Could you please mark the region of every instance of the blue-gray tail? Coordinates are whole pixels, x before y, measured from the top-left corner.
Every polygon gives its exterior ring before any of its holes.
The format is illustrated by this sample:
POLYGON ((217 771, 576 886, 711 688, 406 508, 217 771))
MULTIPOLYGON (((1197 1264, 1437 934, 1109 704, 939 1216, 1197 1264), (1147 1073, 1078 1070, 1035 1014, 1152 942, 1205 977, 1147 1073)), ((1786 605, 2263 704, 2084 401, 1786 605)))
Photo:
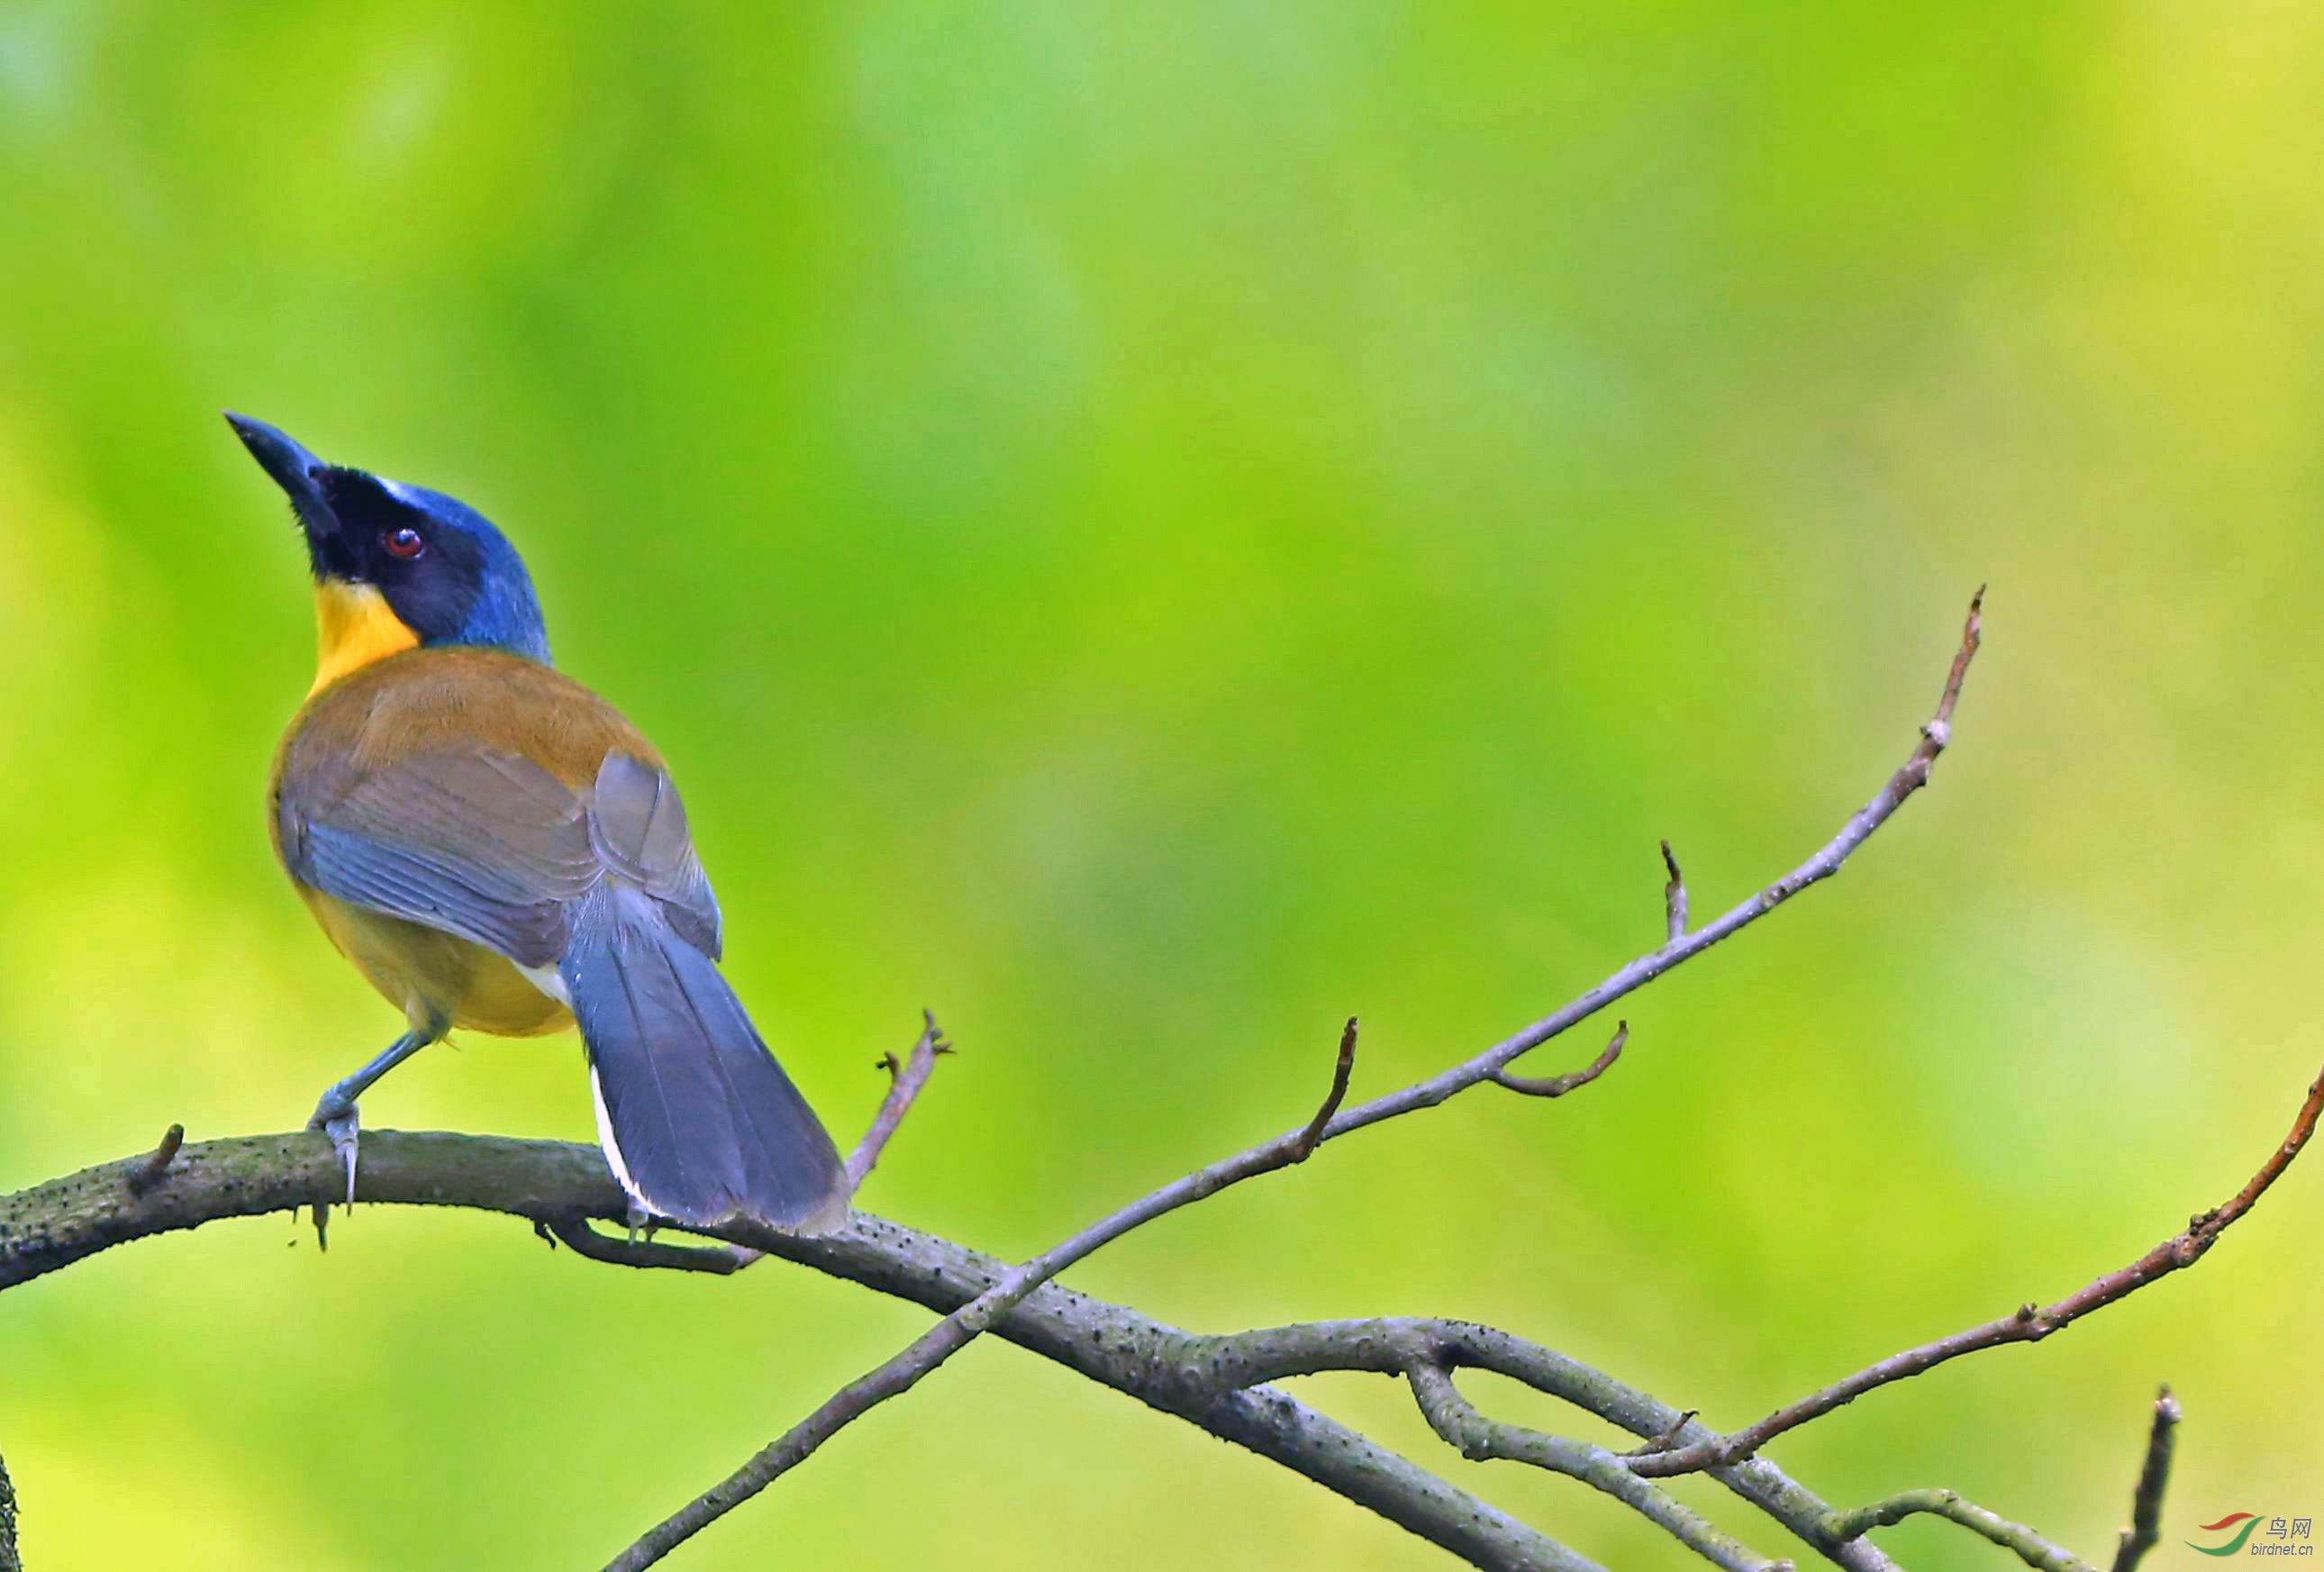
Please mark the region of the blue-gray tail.
POLYGON ((580 902, 558 969, 587 1049, 603 1148, 623 1188, 652 1212, 684 1223, 712 1224, 742 1216, 803 1233, 837 1227, 847 1216, 849 1186, 840 1157, 816 1115, 772 1056, 712 960, 671 928, 651 895, 608 880, 580 902))

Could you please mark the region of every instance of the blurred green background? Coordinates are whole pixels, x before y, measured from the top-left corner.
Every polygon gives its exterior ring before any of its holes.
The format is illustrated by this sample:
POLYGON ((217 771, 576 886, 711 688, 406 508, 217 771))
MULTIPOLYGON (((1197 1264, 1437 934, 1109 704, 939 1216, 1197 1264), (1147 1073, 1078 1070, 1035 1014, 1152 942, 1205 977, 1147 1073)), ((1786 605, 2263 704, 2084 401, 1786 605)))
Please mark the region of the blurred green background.
MULTIPOLYGON (((247 409, 332 457, 462 495, 503 523, 531 559, 563 665, 617 699, 675 761, 729 920, 730 975, 835 1127, 855 1130, 927 1003, 963 1047, 863 1197, 869 1207, 1016 1256, 1312 1107, 1342 1016, 1365 1017, 1360 1095, 1430 1072, 1547 1010, 1659 937, 1658 836, 1674 838, 1709 914, 1820 845, 1910 749, 1977 583, 1992 580, 1987 643, 1938 781, 1832 884, 1637 1000, 1619 1073, 1554 1106, 1480 1092, 1148 1229, 1072 1280, 1202 1328, 1326 1315, 1439 1311, 1506 1324, 1732 1425, 1894 1348, 2080 1285, 2234 1190, 2278 1137, 2319 1058, 2312 911, 2324 879, 2316 578, 2324 569, 2324 13, 2311 6, 1013 5, 688 8, 10 3, 0 9, 0 1186, 141 1149, 175 1119, 197 1137, 285 1128, 399 1024, 314 929, 268 858, 260 799, 271 747, 311 675, 310 608, 284 505, 214 412, 247 409)), ((779 1265, 729 1282, 599 1269, 485 1216, 376 1210, 343 1221, 327 1257, 288 1218, 228 1224, 115 1252, 0 1299, 0 1429, 36 1572, 146 1565, 356 1569, 589 1567, 927 1323, 921 1311, 779 1265)), ((2202 1264, 2050 1343, 1986 1355, 1858 1403, 1774 1454, 1840 1503, 1941 1483, 2100 1555, 2122 1518, 2155 1382, 2189 1409, 2160 1567, 2198 1521, 2324 1508, 2315 1161, 2202 1264)), ((671 1566, 1435 1567, 1439 1554, 1304 1482, 995 1343, 872 1417, 671 1566)), ((569 1038, 430 1051, 365 1099, 370 1122, 587 1137, 592 1115, 569 1038)), ((1693 1565, 1627 1512, 1571 1483, 1443 1451, 1393 1383, 1350 1376, 1301 1392, 1615 1567, 1693 1565)), ((1884 1537, 1918 1565, 1995 1566, 2005 1555, 1923 1520, 1884 1537)), ((1682 1488, 1769 1554, 1782 1537, 1699 1480, 1682 1488)), ((1602 1432, 1482 1380, 1498 1412, 1602 1432)), ((1586 1059, 1600 1022, 1527 1068, 1586 1059)))

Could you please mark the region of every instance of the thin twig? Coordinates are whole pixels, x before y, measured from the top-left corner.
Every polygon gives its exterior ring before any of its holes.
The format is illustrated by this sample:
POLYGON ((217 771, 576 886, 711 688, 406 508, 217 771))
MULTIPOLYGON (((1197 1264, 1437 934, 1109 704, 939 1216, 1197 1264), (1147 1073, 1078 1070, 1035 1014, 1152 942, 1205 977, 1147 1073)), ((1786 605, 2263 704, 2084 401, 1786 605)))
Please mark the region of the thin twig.
POLYGON ((184 1129, 181 1124, 173 1123, 166 1131, 153 1151, 141 1167, 130 1175, 126 1182, 133 1194, 142 1194, 161 1181, 181 1147, 184 1137, 184 1129))
POLYGON ((1683 938, 1686 932, 1689 902, 1688 890, 1670 841, 1665 837, 1660 841, 1660 851, 1669 876, 1665 889, 1667 940, 1674 942, 1683 938))
POLYGON ((1684 1431, 1699 1416, 1700 1410, 1691 1409, 1681 1411, 1673 1422, 1636 1447, 1628 1449, 1625 1456, 1636 1456, 1669 1449, 1681 1444, 1684 1431))
POLYGON ((1440 1438, 1471 1461, 1498 1459, 1520 1462, 1578 1480, 1620 1501, 1724 1572, 1767 1572, 1792 1565, 1758 1556, 1665 1492, 1630 1473, 1615 1454, 1600 1447, 1487 1419, 1461 1393, 1449 1371, 1441 1364, 1421 1361, 1406 1373, 1416 1403, 1440 1438))
POLYGON ((1343 1029, 1330 1087, 1325 1098, 1310 1122, 1291 1143, 1291 1163, 1304 1162, 1320 1143, 1328 1123, 1343 1102, 1351 1080, 1359 1033, 1359 1017, 1350 1016, 1343 1029))
POLYGON ((974 1299, 945 1318, 895 1355, 841 1389, 815 1410, 726 1477, 637 1540, 609 1563, 604 1572, 641 1572, 706 1527, 762 1491, 861 1414, 910 1388, 1050 1279, 1116 1238, 1153 1219, 1248 1179, 1303 1161, 1314 1149, 1310 1129, 1328 1125, 1331 1109, 1344 1095, 1352 1067, 1356 1022, 1351 1019, 1342 1038, 1330 1089, 1320 1112, 1305 1127, 1159 1188, 1013 1270, 974 1299))
POLYGON ((646 1239, 601 1234, 580 1215, 542 1220, 537 1225, 584 1257, 606 1263, 649 1269, 665 1269, 730 1275, 752 1260, 734 1246, 695 1247, 668 1244, 646 1239))
POLYGON ((2110 1271, 2044 1308, 2028 1303, 2003 1318, 1894 1355, 1775 1411, 1745 1429, 1631 1461, 1633 1469, 1643 1476, 1658 1477, 1685 1473, 1748 1457, 1775 1438, 1880 1387, 1914 1376, 1958 1356, 2005 1344, 2037 1341, 2201 1258, 2226 1230, 2252 1208, 2309 1141, 2324 1109, 2324 1073, 2319 1073, 2285 1137, 2243 1188, 2221 1207, 2193 1217, 2189 1226, 2122 1268, 2110 1271))
POLYGON ((2176 1428, 2181 1418, 2180 1404, 2166 1384, 2160 1389, 2155 1401, 2146 1452, 2134 1496, 2132 1524, 2123 1530, 2110 1572, 2135 1572, 2145 1555, 2158 1543, 2161 1510, 2173 1456, 2176 1428))
POLYGON ((934 1073, 937 1058, 955 1051, 941 1032, 932 1012, 924 1010, 924 1030, 900 1064, 893 1053, 883 1055, 878 1065, 890 1073, 890 1086, 866 1132, 845 1162, 851 1188, 860 1188, 908 1112, 934 1073))
POLYGON ((1609 1043, 1594 1061, 1581 1069, 1553 1077, 1527 1077, 1505 1069, 1494 1069, 1491 1078, 1501 1087, 1524 1095, 1554 1099, 1571 1092, 1598 1078, 1618 1060, 1627 1042, 1628 1030, 1627 1022, 1620 1022, 1609 1043))
MULTIPOLYGON (((901 1060, 892 1052, 884 1053, 874 1065, 888 1073, 890 1084, 866 1132, 844 1162, 851 1191, 859 1189, 934 1073, 937 1059, 957 1051, 945 1037, 931 1010, 923 1008, 924 1029, 901 1060)), ((733 1260, 733 1268, 704 1266, 696 1270, 715 1271, 739 1270, 764 1258, 765 1252, 744 1246, 730 1246, 723 1253, 733 1260)))
POLYGON ((1876 1528, 1892 1525, 1909 1516, 1924 1513, 1939 1516, 1956 1523, 2011 1551, 2036 1572, 2097 1572, 2094 1567, 2027 1526, 2006 1520, 1945 1488, 1906 1492, 1834 1517, 1831 1530, 1836 1539, 1856 1540, 1876 1528))
POLYGON ((1928 779, 1932 763, 1949 743, 1950 719, 1980 637, 1981 588, 1972 603, 1934 717, 1922 728, 1922 742, 1887 783, 1824 847, 1777 883, 1686 938, 1638 957, 1553 1015, 1449 1070, 1349 1110, 1327 1111, 1301 1127, 1173 1182, 1022 1266, 980 1300, 948 1318, 897 1355, 844 1389, 732 1475, 641 1538, 607 1566, 606 1572, 637 1572, 761 1490, 859 1414, 907 1389, 980 1333, 992 1318, 1057 1271, 1133 1227, 1234 1183, 1302 1161, 1321 1142, 1393 1117, 1431 1106, 1498 1076, 1512 1060, 1770 912, 1803 889, 1828 877, 1928 779))
POLYGON ((1438 1074, 1337 1114, 1325 1128, 1324 1140, 1334 1139, 1369 1125, 1443 1102, 1481 1083, 1493 1082, 1496 1071, 1766 916, 1803 891, 1830 877, 1929 780, 1934 762, 1949 744, 1952 718, 1969 665, 1981 643, 1981 587, 1970 608, 1933 717, 1921 727, 1921 740, 1906 761, 1823 847, 1775 883, 1683 938, 1635 958, 1557 1011, 1473 1057, 1438 1074))

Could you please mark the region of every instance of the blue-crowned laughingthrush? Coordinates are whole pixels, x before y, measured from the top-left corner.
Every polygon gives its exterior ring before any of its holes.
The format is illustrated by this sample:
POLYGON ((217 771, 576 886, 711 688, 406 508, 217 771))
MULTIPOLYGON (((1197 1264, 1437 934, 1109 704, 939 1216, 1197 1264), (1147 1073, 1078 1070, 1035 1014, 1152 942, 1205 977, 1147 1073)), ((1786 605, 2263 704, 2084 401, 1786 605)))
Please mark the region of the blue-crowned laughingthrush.
POLYGON ((722 922, 675 787, 656 749, 606 701, 552 668, 540 610, 522 560, 493 525, 453 497, 321 461, 273 426, 229 414, 235 431, 290 500, 305 539, 315 584, 320 654, 315 685, 277 754, 271 796, 273 842, 285 868, 332 942, 405 1017, 409 1030, 377 1058, 324 1093, 311 1124, 328 1133, 355 1185, 358 1096, 391 1068, 455 1027, 530 1036, 577 1022, 584 1040, 603 1150, 623 1188, 644 1211, 693 1224, 744 1216, 803 1231, 833 1227, 847 1215, 848 1179, 831 1142, 718 971, 722 922))

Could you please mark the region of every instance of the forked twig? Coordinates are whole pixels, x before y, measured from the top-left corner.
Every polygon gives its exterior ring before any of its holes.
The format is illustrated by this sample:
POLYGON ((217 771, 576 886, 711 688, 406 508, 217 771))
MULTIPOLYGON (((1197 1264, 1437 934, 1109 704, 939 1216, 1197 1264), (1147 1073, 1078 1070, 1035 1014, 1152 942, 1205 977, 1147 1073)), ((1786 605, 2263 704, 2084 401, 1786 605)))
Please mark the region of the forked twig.
MULTIPOLYGON (((645 1534, 610 1563, 605 1572, 638 1572, 775 1480, 855 1417, 909 1387, 1043 1282, 1091 1252, 1141 1224, 1243 1179, 1303 1161, 1321 1143, 1382 1121, 1428 1107, 1480 1084, 1498 1083, 1509 1063, 1769 913, 1809 886, 1829 877, 1928 780, 1934 761, 1949 744, 1951 719, 1969 665, 1980 643, 1982 587, 1971 605, 1937 708, 1908 760, 1823 847, 1777 882, 1702 928, 1634 960, 1553 1014, 1448 1070, 1352 1108, 1335 1108, 1343 1094, 1353 1030, 1342 1034, 1342 1064, 1323 1107, 1307 1124, 1176 1180, 1022 1266, 890 1360, 844 1389, 731 1475, 645 1534)), ((1623 1036, 1619 1031, 1608 1052, 1574 1084, 1584 1084, 1612 1063, 1623 1036)))
POLYGON ((2189 1226, 2122 1268, 2107 1272, 2045 1308, 2025 1303, 2010 1315, 1891 1355, 1776 1410, 1751 1426, 1728 1435, 1711 1437, 1682 1448, 1635 1458, 1630 1466, 1644 1477, 1669 1476, 1727 1464, 1749 1456, 1776 1437, 1885 1385, 1914 1376, 1960 1355, 2009 1343, 2037 1341, 2201 1258, 2227 1229, 2252 1208, 2308 1142, 2324 1109, 2324 1072, 2310 1086, 2287 1134, 2246 1185, 2225 1204, 2192 1218, 2189 1226))
POLYGON ((1468 1401, 1443 1364, 1422 1361, 1414 1363, 1406 1374, 1417 1405, 1441 1439, 1471 1461, 1499 1459, 1524 1463, 1579 1480, 1622 1502, 1723 1572, 1768 1572, 1791 1565, 1760 1556, 1713 1526, 1708 1520, 1660 1488, 1628 1473, 1617 1456, 1601 1447, 1487 1419, 1468 1401))
POLYGON ((1299 1130, 1160 1188, 1012 1270, 996 1284, 942 1320, 895 1355, 843 1388, 736 1471, 643 1535, 609 1563, 604 1572, 641 1572, 693 1535, 764 1489, 868 1410, 908 1390, 1058 1273, 1137 1226, 1245 1179, 1304 1161, 1315 1147, 1311 1132, 1328 1126, 1332 1109, 1344 1097, 1352 1066, 1357 1025, 1352 1017, 1343 1031, 1330 1088, 1317 1114, 1299 1130))
POLYGON ((900 1063, 893 1053, 884 1055, 877 1063, 891 1076, 889 1090, 865 1133, 844 1164, 852 1188, 860 1188, 934 1072, 937 1058, 955 1051, 938 1026, 931 1010, 924 1010, 924 1030, 900 1063))
MULTIPOLYGON (((1657 1457, 1710 1436, 1683 1414, 1578 1363, 1489 1329, 1446 1322, 1346 1323, 1205 1338, 1165 1327, 1129 1308, 1039 1286, 1121 1233, 1237 1182, 1305 1159, 1331 1140, 1490 1082, 1503 1084, 1513 1061, 1743 929, 1835 871, 1922 786, 1947 742, 1962 681, 1980 639, 1974 603, 1936 711, 1909 758, 1827 844, 1782 878, 1692 932, 1684 931, 1683 882, 1673 853, 1665 893, 1667 942, 1631 961, 1548 1017, 1434 1077, 1351 1107, 1345 1105, 1356 1043, 1353 1022, 1343 1033, 1329 1094, 1303 1125, 1167 1186, 1015 1269, 862 1213, 831 1237, 800 1239, 740 1224, 706 1230, 747 1259, 760 1247, 950 1313, 915 1345, 841 1392, 729 1479, 623 1553, 615 1567, 639 1567, 765 1485, 869 1407, 902 1391, 987 1328, 1306 1475, 1479 1566, 1596 1572, 1588 1559, 1258 1382, 1319 1369, 1443 1370, 1443 1388, 1423 1374, 1435 1414, 1474 1446, 1534 1450, 1534 1435, 1447 1406, 1452 1368, 1471 1364, 1516 1375, 1660 1444, 1657 1457)), ((150 1159, 134 1159, 1 1198, 0 1288, 49 1272, 115 1244, 227 1216, 254 1215, 336 1194, 342 1177, 314 1159, 311 1140, 296 1135, 204 1143, 163 1164, 173 1181, 140 1197, 124 1187, 150 1159)), ((365 1199, 484 1207, 532 1220, 594 1261, 703 1271, 731 1271, 722 1254, 606 1237, 584 1220, 622 1216, 623 1202, 594 1149, 384 1131, 366 1146, 365 1199)), ((1886 1557, 1867 1539, 1831 1540, 1832 1509, 1761 1457, 1712 1469, 1712 1476, 1852 1572, 1891 1572, 1886 1557)), ((1583 1450, 1559 1456, 1652 1517, 1671 1499, 1618 1454, 1576 1443, 1583 1450)), ((889 1063, 893 1077, 866 1143, 874 1158, 920 1087, 902 1086, 912 1066, 889 1063)), ((1595 1066, 1540 1083, 1582 1085, 1613 1063, 1624 1037, 1620 1030, 1595 1066)), ((1731 1553, 1679 1519, 1688 1542, 1731 1553)))

